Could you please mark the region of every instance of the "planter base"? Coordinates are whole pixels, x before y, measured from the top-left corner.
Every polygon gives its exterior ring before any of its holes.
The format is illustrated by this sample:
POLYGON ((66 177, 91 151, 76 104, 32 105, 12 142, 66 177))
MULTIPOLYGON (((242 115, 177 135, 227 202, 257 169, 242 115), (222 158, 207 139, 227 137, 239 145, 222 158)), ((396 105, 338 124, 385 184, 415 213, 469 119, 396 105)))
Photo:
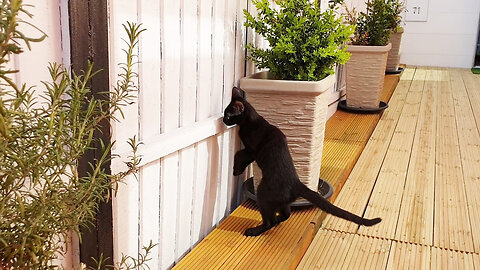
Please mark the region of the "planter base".
POLYGON ((398 67, 398 69, 396 70, 388 70, 384 73, 388 75, 393 75, 402 73, 404 69, 402 67, 398 67))
POLYGON ((344 111, 356 113, 361 113, 365 114, 372 113, 377 113, 382 111, 388 108, 388 104, 382 101, 381 100, 378 108, 369 109, 363 108, 350 107, 346 105, 346 100, 339 101, 338 108, 344 111))
MULTIPOLYGON (((318 189, 318 193, 323 197, 327 199, 331 197, 333 193, 333 188, 329 183, 322 179, 319 179, 318 189)), ((257 201, 254 189, 253 178, 252 176, 251 178, 247 179, 242 185, 243 192, 245 193, 248 198, 257 201)), ((291 204, 292 207, 297 207, 310 206, 313 204, 312 203, 302 198, 301 198, 291 204)))

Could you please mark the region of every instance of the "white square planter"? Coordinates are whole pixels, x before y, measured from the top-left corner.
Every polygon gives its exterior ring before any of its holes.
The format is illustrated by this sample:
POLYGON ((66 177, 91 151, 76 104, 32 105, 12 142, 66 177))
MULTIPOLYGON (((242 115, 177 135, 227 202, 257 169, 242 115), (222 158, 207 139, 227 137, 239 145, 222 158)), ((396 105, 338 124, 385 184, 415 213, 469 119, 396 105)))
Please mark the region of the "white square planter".
MULTIPOLYGON (((303 81, 273 80, 268 72, 261 72, 241 79, 240 86, 247 94, 247 101, 251 103, 258 113, 272 124, 280 128, 286 136, 291 154, 300 180, 312 190, 318 190, 318 185, 323 147, 325 125, 327 114, 329 93, 335 84, 335 76, 331 75, 320 81, 303 81)), ((257 167, 254 171, 255 188, 261 179, 261 172, 257 167)))
POLYGON ((388 57, 386 67, 386 71, 393 72, 397 71, 400 61, 400 52, 399 54, 400 48, 402 35, 404 31, 403 29, 396 32, 392 32, 389 42, 392 44, 392 47, 388 54, 388 57))
POLYGON ((383 88, 386 64, 389 50, 391 49, 391 44, 384 46, 370 46, 348 45, 347 49, 351 54, 351 58, 345 65, 347 77, 346 80, 346 102, 348 107, 363 109, 374 109, 379 108, 381 92, 383 88))

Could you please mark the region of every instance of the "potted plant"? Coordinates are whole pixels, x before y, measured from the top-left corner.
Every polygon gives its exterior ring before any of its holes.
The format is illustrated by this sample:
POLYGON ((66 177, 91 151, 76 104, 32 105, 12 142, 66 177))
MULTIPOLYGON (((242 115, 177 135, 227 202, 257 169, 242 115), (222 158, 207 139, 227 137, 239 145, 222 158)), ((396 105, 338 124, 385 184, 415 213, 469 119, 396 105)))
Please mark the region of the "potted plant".
MULTIPOLYGON (((269 48, 258 48, 251 44, 247 45, 249 53, 248 59, 254 62, 258 68, 268 70, 240 79, 240 87, 247 92, 247 98, 257 111, 271 123, 279 127, 286 135, 295 165, 301 181, 313 190, 317 190, 323 147, 324 133, 328 104, 328 96, 335 83, 334 68, 337 63, 345 63, 349 58, 349 54, 343 45, 353 32, 352 27, 342 23, 342 18, 335 15, 336 3, 332 4, 330 9, 324 12, 319 9, 317 1, 301 0, 289 0, 277 1, 279 9, 272 8, 268 0, 252 0, 259 14, 255 17, 245 10, 246 26, 254 29, 256 33, 264 37, 269 43, 269 48)), ((261 177, 258 170, 254 170, 254 181, 259 181, 261 177)))
POLYGON ((356 111, 365 112, 373 112, 382 110, 388 106, 379 100, 383 88, 386 63, 389 51, 392 47, 389 43, 391 19, 389 14, 387 0, 372 0, 366 3, 366 12, 357 13, 354 9, 350 10, 346 7, 348 24, 355 26, 355 31, 347 50, 351 53, 351 58, 346 64, 346 102, 344 101, 339 104, 340 108, 356 111))
POLYGON ((391 24, 390 26, 391 32, 391 36, 388 42, 392 44, 392 47, 388 55, 386 70, 386 74, 396 74, 400 73, 403 69, 399 67, 400 57, 399 53, 402 35, 404 31, 403 27, 401 26, 402 20, 402 14, 405 8, 404 2, 400 0, 388 0, 388 10, 390 13, 390 20, 391 24))

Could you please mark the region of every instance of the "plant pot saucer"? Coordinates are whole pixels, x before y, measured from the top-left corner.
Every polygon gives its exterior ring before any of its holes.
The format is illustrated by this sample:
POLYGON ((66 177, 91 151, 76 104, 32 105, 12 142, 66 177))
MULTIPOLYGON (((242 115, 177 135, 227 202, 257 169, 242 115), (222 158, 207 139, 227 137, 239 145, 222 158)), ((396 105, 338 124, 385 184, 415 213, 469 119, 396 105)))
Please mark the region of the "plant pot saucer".
MULTIPOLYGON (((327 199, 331 197, 333 193, 333 188, 329 183, 322 179, 319 179, 318 189, 318 193, 323 197, 327 199)), ((257 200, 254 190, 253 177, 249 177, 246 181, 243 182, 242 187, 243 191, 249 199, 251 199, 255 201, 257 200)), ((290 205, 293 207, 299 207, 310 206, 313 204, 312 203, 302 198, 297 200, 290 205)))
POLYGON ((405 68, 399 67, 398 66, 397 70, 388 70, 384 73, 388 75, 393 75, 402 73, 404 69, 405 68))
POLYGON ((388 104, 382 101, 380 101, 379 107, 370 109, 364 108, 350 107, 346 105, 346 100, 341 100, 338 104, 338 108, 344 111, 356 113, 362 113, 366 114, 373 113, 377 113, 382 111, 388 108, 388 104))

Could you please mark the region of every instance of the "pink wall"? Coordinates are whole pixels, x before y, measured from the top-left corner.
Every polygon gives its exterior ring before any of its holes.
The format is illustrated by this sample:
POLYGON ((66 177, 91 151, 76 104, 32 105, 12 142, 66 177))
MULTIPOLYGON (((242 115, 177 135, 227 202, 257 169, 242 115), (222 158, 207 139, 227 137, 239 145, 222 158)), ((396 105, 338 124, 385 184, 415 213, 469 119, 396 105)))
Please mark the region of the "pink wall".
MULTIPOLYGON (((17 83, 25 83, 29 86, 41 86, 41 81, 50 79, 47 67, 49 62, 63 63, 64 54, 62 48, 61 12, 60 11, 60 0, 55 1, 53 0, 43 1, 25 0, 24 5, 33 5, 33 7, 25 7, 29 12, 35 15, 32 19, 25 15, 21 15, 24 20, 34 25, 46 33, 48 36, 43 42, 31 44, 31 51, 24 45, 25 52, 18 56, 14 56, 14 66, 22 72, 16 74, 17 83)), ((31 26, 20 23, 20 28, 22 32, 28 36, 35 37, 42 36, 39 32, 31 26)))

